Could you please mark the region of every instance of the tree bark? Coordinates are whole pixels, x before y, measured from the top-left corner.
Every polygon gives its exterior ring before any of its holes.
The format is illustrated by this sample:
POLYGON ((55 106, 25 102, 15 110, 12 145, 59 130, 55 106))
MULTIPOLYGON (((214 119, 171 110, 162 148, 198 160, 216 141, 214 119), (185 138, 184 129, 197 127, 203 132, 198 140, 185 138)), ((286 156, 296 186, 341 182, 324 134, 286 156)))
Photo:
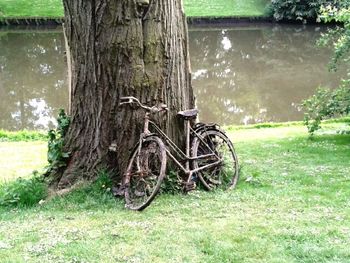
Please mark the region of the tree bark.
POLYGON ((170 111, 163 117, 159 116, 156 121, 176 143, 182 143, 183 123, 175 116, 179 110, 188 109, 194 107, 194 99, 191 84, 188 44, 187 26, 181 0, 63 0, 65 13, 65 32, 69 49, 71 72, 71 124, 65 139, 65 150, 71 154, 66 169, 56 177, 57 186, 64 189, 83 176, 89 178, 95 175, 97 170, 105 167, 120 176, 125 168, 130 152, 137 140, 142 127, 143 110, 119 106, 120 96, 136 96, 141 102, 151 105, 166 103, 170 111), (111 153, 108 149, 112 142, 117 143, 118 153, 111 153))

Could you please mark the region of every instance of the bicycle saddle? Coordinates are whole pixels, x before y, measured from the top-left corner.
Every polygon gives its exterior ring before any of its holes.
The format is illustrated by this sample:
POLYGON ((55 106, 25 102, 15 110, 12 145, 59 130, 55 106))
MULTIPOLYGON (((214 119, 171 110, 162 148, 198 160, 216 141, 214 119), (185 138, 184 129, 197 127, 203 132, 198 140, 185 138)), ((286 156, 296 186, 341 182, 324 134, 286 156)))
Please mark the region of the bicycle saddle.
POLYGON ((186 110, 178 112, 177 115, 186 119, 195 119, 197 117, 198 111, 197 109, 189 109, 191 110, 186 110))

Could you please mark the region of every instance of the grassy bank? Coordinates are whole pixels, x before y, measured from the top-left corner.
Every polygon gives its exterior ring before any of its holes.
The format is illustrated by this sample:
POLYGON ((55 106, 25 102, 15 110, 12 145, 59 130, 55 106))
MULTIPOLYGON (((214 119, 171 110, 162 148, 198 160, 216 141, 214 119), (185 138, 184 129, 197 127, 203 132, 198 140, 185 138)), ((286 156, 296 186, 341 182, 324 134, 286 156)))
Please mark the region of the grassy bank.
MULTIPOLYGON (((349 201, 350 189, 350 135, 337 135, 334 130, 345 127, 340 123, 326 124, 324 130, 311 140, 302 126, 235 130, 228 133, 235 143, 242 168, 240 181, 236 190, 228 192, 212 192, 196 191, 186 195, 161 195, 148 209, 141 213, 126 211, 123 207, 123 201, 115 201, 105 190, 102 184, 76 191, 63 198, 55 198, 39 206, 32 208, 0 208, 0 259, 4 262, 181 262, 350 262, 350 205, 349 201)), ((0 151, 0 163, 12 162, 4 151, 0 151)), ((45 146, 45 142, 27 142, 28 147, 40 145, 45 146)), ((1 146, 12 148, 7 142, 1 142, 1 146)))
POLYGON ((214 0, 216 1, 208 0, 184 0, 185 10, 186 15, 190 17, 255 17, 264 16, 265 12, 265 7, 269 1, 265 0, 214 0))
POLYGON ((47 141, 48 137, 47 132, 35 131, 26 131, 28 130, 16 131, 12 132, 10 131, 0 130, 0 142, 4 142, 33 141, 47 141))
POLYGON ((62 0, 4 0, 0 0, 0 18, 17 18, 26 17, 24 18, 33 17, 50 17, 54 18, 63 16, 63 9, 62 0))
MULTIPOLYGON (((218 0, 214 1, 210 0, 185 0, 184 2, 186 15, 190 17, 221 17, 225 16, 236 17, 250 17, 263 16, 267 0, 218 0)), ((40 17, 55 18, 63 16, 63 8, 61 0, 15 0, 0 0, 0 18, 19 18, 40 17)))

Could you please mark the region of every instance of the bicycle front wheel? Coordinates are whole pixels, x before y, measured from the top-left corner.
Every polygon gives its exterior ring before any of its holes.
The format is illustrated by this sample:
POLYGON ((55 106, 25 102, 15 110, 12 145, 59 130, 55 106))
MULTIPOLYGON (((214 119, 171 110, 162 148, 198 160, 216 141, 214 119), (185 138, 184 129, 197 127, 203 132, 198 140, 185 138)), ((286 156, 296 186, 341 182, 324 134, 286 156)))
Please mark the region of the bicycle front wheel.
POLYGON ((199 137, 195 137, 192 144, 192 156, 198 158, 193 161, 193 168, 196 169, 209 165, 216 162, 220 159, 223 160, 218 165, 203 169, 197 172, 198 177, 207 190, 220 189, 234 188, 238 181, 239 175, 238 160, 232 143, 226 135, 220 130, 213 129, 200 132, 199 137))
POLYGON ((166 166, 166 153, 164 144, 159 137, 152 136, 145 139, 142 143, 141 148, 137 147, 130 159, 125 176, 125 195, 126 207, 132 210, 138 210, 140 211, 144 209, 153 201, 159 190, 161 184, 165 176, 166 166))

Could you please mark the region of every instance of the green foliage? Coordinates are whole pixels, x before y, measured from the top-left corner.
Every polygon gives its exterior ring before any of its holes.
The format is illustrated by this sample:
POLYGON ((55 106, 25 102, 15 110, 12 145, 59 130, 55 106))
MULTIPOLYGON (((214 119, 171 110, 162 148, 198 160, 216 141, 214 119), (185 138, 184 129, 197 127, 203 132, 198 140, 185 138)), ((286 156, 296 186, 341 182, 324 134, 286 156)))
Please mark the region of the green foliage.
POLYGON ((319 11, 321 6, 325 4, 335 2, 328 0, 272 0, 269 9, 271 14, 277 21, 284 20, 298 20, 303 21, 312 20, 316 21, 318 11, 319 11))
POLYGON ((66 115, 63 109, 61 109, 57 120, 58 124, 56 129, 48 132, 49 139, 48 144, 48 160, 49 164, 47 173, 48 172, 59 169, 66 166, 66 163, 70 153, 63 150, 64 144, 64 137, 68 130, 70 123, 70 117, 66 115))
POLYGON ((303 106, 305 111, 304 120, 310 134, 314 134, 316 130, 320 129, 320 125, 322 120, 328 118, 335 117, 341 115, 348 115, 350 112, 350 80, 346 81, 343 81, 343 83, 338 89, 332 90, 321 88, 317 90, 316 94, 311 97, 303 102, 303 106))
POLYGON ((182 180, 179 174, 179 171, 173 170, 169 170, 171 171, 167 172, 166 176, 163 181, 160 189, 161 193, 176 194, 182 192, 183 188, 182 180))
POLYGON ((321 7, 320 12, 320 18, 325 22, 337 22, 342 24, 341 28, 339 26, 334 29, 328 30, 327 34, 323 34, 321 38, 318 42, 319 45, 324 46, 329 46, 334 48, 334 54, 330 66, 331 70, 336 70, 338 62, 343 62, 347 65, 350 61, 349 53, 350 49, 350 1, 344 1, 341 8, 329 5, 321 7))
MULTIPOLYGON (((315 95, 303 102, 305 113, 304 120, 310 134, 312 134, 320 128, 321 121, 326 118, 329 118, 341 115, 348 115, 350 112, 350 79, 348 80, 343 80, 342 84, 335 90, 323 89, 319 89, 315 95)), ((335 70, 341 61, 345 64, 349 65, 350 59, 349 53, 350 49, 350 1, 343 1, 336 6, 332 5, 322 6, 320 10, 320 18, 325 22, 336 22, 343 23, 343 27, 338 27, 329 31, 320 38, 319 44, 324 46, 328 45, 334 47, 334 53, 330 65, 330 69, 335 70)))
POLYGON ((112 196, 111 192, 111 188, 113 184, 113 183, 109 174, 105 171, 100 171, 95 181, 85 188, 81 189, 81 191, 82 191, 89 195, 94 195, 99 196, 107 194, 108 195, 112 196))
POLYGON ((10 131, 0 130, 0 142, 4 142, 27 141, 36 141, 47 140, 48 136, 45 133, 36 131, 29 131, 25 130, 13 132, 10 131))
POLYGON ((18 178, 17 180, 6 183, 0 185, 0 206, 7 206, 13 207, 17 206, 26 207, 32 206, 38 204, 39 201, 43 199, 47 196, 47 185, 44 181, 42 176, 39 176, 37 172, 34 172, 32 177, 29 179, 18 178))

